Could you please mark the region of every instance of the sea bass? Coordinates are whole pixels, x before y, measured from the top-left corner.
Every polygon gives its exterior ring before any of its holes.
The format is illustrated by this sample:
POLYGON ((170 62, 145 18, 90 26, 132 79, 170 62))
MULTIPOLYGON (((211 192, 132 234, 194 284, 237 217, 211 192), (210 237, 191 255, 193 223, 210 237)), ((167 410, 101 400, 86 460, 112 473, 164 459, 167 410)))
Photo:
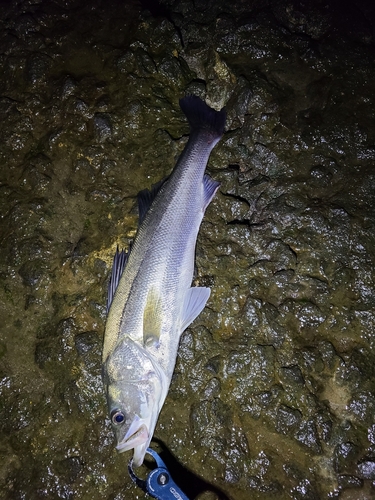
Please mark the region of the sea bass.
POLYGON ((226 116, 224 109, 216 112, 196 96, 187 96, 180 100, 180 106, 190 125, 189 139, 175 167, 169 177, 148 190, 141 191, 138 195, 139 215, 139 227, 130 251, 116 252, 108 294, 108 315, 105 332, 102 361, 103 365, 103 379, 111 422, 117 442, 117 450, 121 452, 134 449, 133 466, 141 465, 154 432, 157 420, 168 391, 174 369, 180 337, 182 333, 204 308, 210 294, 210 289, 205 287, 192 287, 197 234, 205 211, 219 187, 219 183, 204 173, 210 153, 223 134, 226 116))

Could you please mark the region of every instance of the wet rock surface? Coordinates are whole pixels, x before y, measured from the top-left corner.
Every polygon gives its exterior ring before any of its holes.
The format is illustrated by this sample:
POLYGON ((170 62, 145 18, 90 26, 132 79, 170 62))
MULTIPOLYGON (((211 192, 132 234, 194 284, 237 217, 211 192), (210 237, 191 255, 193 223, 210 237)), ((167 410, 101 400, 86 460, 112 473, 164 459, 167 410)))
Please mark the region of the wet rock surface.
POLYGON ((216 108, 227 107, 227 131, 210 158, 209 173, 222 184, 204 219, 198 239, 196 283, 213 288, 208 306, 182 337, 174 378, 155 433, 155 450, 169 449, 164 456, 176 481, 191 498, 268 499, 369 499, 375 497, 375 322, 374 261, 375 187, 374 6, 362 0, 352 4, 294 1, 216 2, 164 1, 160 2, 60 1, 4 1, 0 6, 0 56, 3 70, 0 79, 0 295, 1 326, 0 345, 0 499, 43 498, 84 499, 144 498, 126 474, 129 455, 116 454, 99 373, 106 311, 106 290, 115 246, 127 247, 137 228, 136 193, 168 175, 185 143, 188 128, 177 102, 186 92, 200 95, 216 108))

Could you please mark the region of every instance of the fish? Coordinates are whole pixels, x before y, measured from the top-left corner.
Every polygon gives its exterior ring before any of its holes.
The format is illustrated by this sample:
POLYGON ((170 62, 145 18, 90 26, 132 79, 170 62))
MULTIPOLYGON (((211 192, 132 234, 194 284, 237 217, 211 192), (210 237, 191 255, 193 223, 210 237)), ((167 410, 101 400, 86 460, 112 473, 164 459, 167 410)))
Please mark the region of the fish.
POLYGON ((169 177, 138 193, 139 224, 135 238, 128 251, 116 249, 108 290, 107 305, 108 314, 105 328, 102 357, 102 375, 110 419, 119 452, 134 450, 132 466, 137 467, 142 464, 154 432, 159 415, 167 395, 174 369, 181 335, 203 310, 210 295, 210 287, 192 286, 194 270, 196 240, 205 211, 221 184, 204 172, 211 152, 224 133, 226 113, 224 108, 219 111, 213 109, 197 96, 188 95, 180 99, 179 105, 190 125, 189 139, 169 177))

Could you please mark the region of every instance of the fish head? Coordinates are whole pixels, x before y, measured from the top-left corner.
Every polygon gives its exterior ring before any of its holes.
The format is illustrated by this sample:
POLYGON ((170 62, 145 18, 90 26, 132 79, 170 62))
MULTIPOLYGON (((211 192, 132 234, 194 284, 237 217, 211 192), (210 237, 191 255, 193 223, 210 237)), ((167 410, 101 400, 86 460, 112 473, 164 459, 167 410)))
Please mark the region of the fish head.
POLYGON ((106 392, 108 408, 112 427, 116 438, 118 451, 122 452, 134 449, 133 466, 140 466, 143 462, 146 451, 151 441, 159 414, 168 390, 168 384, 164 372, 144 347, 133 341, 129 337, 125 337, 116 347, 114 351, 109 355, 103 365, 103 380, 106 392))

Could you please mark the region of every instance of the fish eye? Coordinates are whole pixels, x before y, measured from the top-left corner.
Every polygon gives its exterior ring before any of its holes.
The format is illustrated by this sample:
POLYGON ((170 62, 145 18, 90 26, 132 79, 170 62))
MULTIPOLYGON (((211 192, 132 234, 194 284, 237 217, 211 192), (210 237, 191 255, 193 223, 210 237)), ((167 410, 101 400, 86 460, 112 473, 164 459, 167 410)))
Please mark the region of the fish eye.
POLYGON ((121 424, 125 421, 125 417, 124 413, 120 410, 118 409, 116 409, 112 411, 110 417, 113 424, 117 425, 121 424))

